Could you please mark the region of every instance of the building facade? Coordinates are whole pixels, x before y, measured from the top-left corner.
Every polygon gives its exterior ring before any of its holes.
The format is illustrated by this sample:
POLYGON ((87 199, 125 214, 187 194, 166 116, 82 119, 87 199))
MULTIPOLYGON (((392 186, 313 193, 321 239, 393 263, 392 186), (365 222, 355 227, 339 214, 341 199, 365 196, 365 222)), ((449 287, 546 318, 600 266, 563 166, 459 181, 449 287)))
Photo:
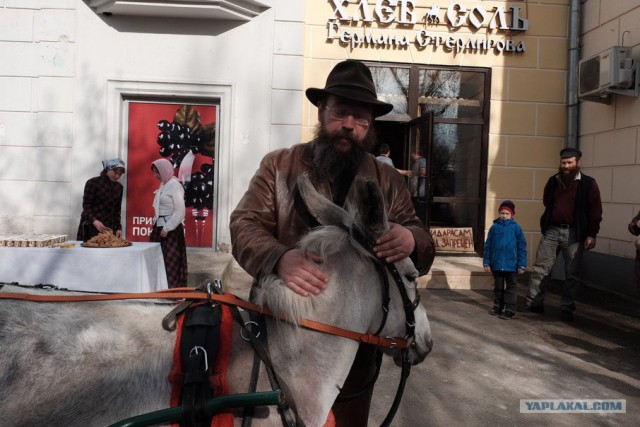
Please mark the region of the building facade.
POLYGON ((636 110, 640 105, 635 96, 615 94, 603 102, 582 101, 572 117, 572 79, 578 76, 571 63, 572 42, 579 41, 581 59, 618 45, 636 47, 640 33, 635 29, 640 1, 572 0, 486 1, 475 0, 317 1, 270 0, 194 1, 187 7, 177 0, 148 4, 123 0, 1 0, 0 5, 0 55, 0 67, 0 232, 67 233, 74 237, 80 215, 84 182, 100 172, 102 159, 121 156, 130 167, 122 180, 127 195, 122 212, 127 238, 144 240, 149 220, 145 195, 156 189, 146 181, 149 159, 165 156, 188 167, 195 186, 186 227, 200 239, 191 244, 227 251, 229 243, 228 219, 265 152, 312 139, 318 112, 304 97, 305 87, 323 87, 327 74, 337 62, 352 57, 370 65, 381 98, 394 104, 394 110, 374 123, 379 142, 389 143, 396 168, 420 170, 422 156, 428 173, 408 182, 423 220, 433 228, 468 234, 458 252, 477 257, 501 200, 510 199, 517 205, 516 218, 526 232, 530 263, 540 237, 538 221, 542 210, 542 191, 547 178, 557 170, 559 149, 573 143, 583 151, 582 170, 599 181, 605 207, 602 228, 584 278, 587 282, 613 277, 619 291, 631 293, 633 248, 625 226, 640 207, 640 192, 632 187, 634 177, 640 176, 636 110), (181 136, 162 122, 188 127, 192 143, 174 145, 161 138, 181 136), (569 129, 574 118, 579 125, 575 142, 569 129), (580 32, 571 35, 577 11, 580 32))
MULTIPOLYGON (((171 106, 175 112, 183 105, 206 106, 210 117, 201 125, 213 125, 213 135, 209 132, 209 164, 215 163, 213 185, 208 187, 214 199, 207 219, 210 247, 229 246, 228 218, 258 164, 261 155, 300 137, 304 2, 290 1, 266 1, 240 0, 223 2, 202 0, 192 2, 166 1, 147 4, 129 1, 32 0, 0 1, 0 54, 4 60, 0 64, 0 150, 3 173, 0 178, 0 221, 3 232, 68 233, 74 239, 81 211, 84 182, 100 172, 103 158, 122 157, 130 168, 121 181, 128 196, 141 182, 132 182, 132 175, 149 176, 149 161, 160 157, 155 137, 163 131, 155 126, 161 118, 174 123, 174 114, 154 116, 146 108, 134 115, 148 119, 143 125, 151 127, 138 139, 146 144, 144 162, 131 158, 142 150, 130 144, 132 132, 142 125, 131 126, 132 105, 171 106)), ((127 238, 146 240, 144 229, 133 236, 133 226, 149 226, 148 213, 124 226, 127 238)), ((122 215, 131 217, 128 204, 136 201, 125 200, 122 215)), ((148 196, 158 187, 152 180, 149 188, 142 189, 148 196)))
MULTIPOLYGON (((396 167, 410 168, 411 153, 422 140, 429 153, 427 222, 433 227, 472 227, 475 253, 479 251, 501 200, 512 199, 517 205, 517 221, 523 226, 528 242, 529 264, 533 261, 540 237, 539 218, 543 209, 541 198, 546 179, 557 171, 560 148, 577 145, 583 152, 582 171, 595 177, 600 185, 604 212, 597 247, 585 255, 583 281, 634 296, 635 292, 632 261, 636 253, 626 226, 639 209, 640 194, 633 185, 638 176, 638 79, 626 63, 628 80, 621 90, 602 86, 597 96, 585 96, 579 61, 620 46, 628 50, 629 58, 637 64, 639 2, 548 0, 502 2, 498 1, 436 1, 360 2, 313 2, 306 7, 305 86, 321 85, 323 77, 336 61, 348 58, 362 59, 372 65, 382 97, 396 106, 392 114, 379 119, 376 127, 380 137, 401 155, 395 157, 396 167), (412 132, 412 124, 429 111, 434 114, 430 125, 412 132)), ((302 128, 310 133, 315 119, 313 106, 306 102, 302 128)), ((554 270, 554 276, 562 277, 561 262, 554 270)))
MULTIPOLYGON (((631 88, 621 91, 610 89, 599 93, 606 96, 605 102, 584 101, 579 104, 579 145, 584 154, 583 167, 599 181, 603 205, 603 219, 596 249, 587 257, 585 265, 585 276, 589 280, 625 294, 636 295, 632 271, 635 252, 627 226, 640 208, 640 191, 636 185, 640 175, 640 101, 638 97, 638 74, 631 88)), ((604 0, 588 0, 582 4, 580 39, 581 43, 580 58, 584 60, 609 52, 615 45, 630 49, 636 68, 640 57, 640 1, 615 2, 604 0)))

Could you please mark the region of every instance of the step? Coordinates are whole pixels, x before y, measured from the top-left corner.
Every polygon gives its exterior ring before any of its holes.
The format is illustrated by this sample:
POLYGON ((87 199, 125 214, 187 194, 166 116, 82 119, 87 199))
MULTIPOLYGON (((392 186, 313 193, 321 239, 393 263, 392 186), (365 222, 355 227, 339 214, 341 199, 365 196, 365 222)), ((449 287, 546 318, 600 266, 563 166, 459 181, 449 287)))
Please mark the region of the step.
POLYGON ((243 299, 248 299, 250 289, 252 282, 251 276, 242 269, 234 259, 230 253, 217 251, 210 249, 189 249, 187 254, 188 262, 188 277, 187 286, 195 287, 206 281, 217 279, 223 279, 223 288, 225 292, 230 292, 243 299))
POLYGON ((420 277, 417 282, 418 288, 439 289, 485 289, 489 290, 493 289, 493 278, 491 273, 483 271, 482 258, 474 256, 442 255, 436 255, 434 262, 428 274, 420 277))

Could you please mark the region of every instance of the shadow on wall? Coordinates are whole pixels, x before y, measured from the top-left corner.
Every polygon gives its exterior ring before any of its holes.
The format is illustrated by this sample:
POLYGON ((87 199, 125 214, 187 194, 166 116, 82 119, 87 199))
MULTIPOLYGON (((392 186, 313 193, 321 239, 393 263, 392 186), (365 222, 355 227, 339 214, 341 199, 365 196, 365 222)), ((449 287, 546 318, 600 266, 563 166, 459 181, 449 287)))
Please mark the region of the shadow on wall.
POLYGON ((97 14, 105 23, 119 32, 124 33, 170 34, 194 35, 217 36, 233 29, 245 23, 245 21, 239 20, 215 21, 215 25, 212 25, 211 20, 205 19, 179 19, 163 17, 153 17, 131 16, 113 15, 97 14))
MULTIPOLYGON (((74 138, 72 159, 74 167, 74 172, 72 178, 69 212, 70 218, 68 233, 71 238, 75 238, 82 210, 83 194, 86 181, 91 178, 99 175, 102 169, 102 160, 120 155, 119 141, 105 141, 105 111, 101 108, 96 108, 95 103, 100 102, 106 106, 105 93, 100 83, 100 77, 93 73, 89 64, 82 63, 78 74, 83 77, 76 80, 76 89, 79 106, 75 114, 77 122, 74 126, 74 138)), ((126 172, 119 181, 126 190, 126 172)))
MULTIPOLYGON (((584 256, 582 279, 584 286, 632 298, 640 297, 635 285, 634 268, 634 260, 627 258, 587 251, 584 256)), ((464 262, 464 258, 458 261, 449 257, 444 265, 434 266, 428 274, 418 279, 418 287, 430 289, 452 289, 493 290, 493 278, 491 274, 483 271, 481 267, 464 262)), ((549 277, 554 282, 561 283, 564 279, 564 259, 559 255, 549 277)), ((529 271, 523 275, 517 277, 519 289, 526 290, 531 270, 529 266, 529 271)))
POLYGON ((636 298, 640 296, 636 289, 634 273, 634 259, 615 256, 595 252, 587 251, 584 255, 582 279, 584 284, 587 286, 605 290, 636 298))
POLYGON ((19 216, 0 216, 0 234, 31 234, 35 232, 34 221, 33 217, 19 216))
MULTIPOLYGON (((633 298, 638 298, 640 295, 636 289, 634 273, 634 260, 632 259, 589 251, 585 251, 584 255, 582 271, 582 285, 588 287, 614 293, 633 298)), ((561 282, 565 279, 564 266, 564 261, 562 257, 558 256, 551 272, 550 277, 552 280, 561 282)))

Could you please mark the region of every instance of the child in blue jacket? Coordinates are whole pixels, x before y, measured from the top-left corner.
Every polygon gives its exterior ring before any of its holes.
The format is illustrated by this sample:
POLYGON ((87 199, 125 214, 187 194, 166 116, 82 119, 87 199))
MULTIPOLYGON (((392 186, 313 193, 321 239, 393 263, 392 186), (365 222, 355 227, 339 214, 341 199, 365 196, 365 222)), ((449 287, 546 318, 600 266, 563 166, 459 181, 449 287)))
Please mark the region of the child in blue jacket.
POLYGON ((512 319, 516 314, 517 287, 516 280, 516 274, 523 274, 526 268, 527 253, 525 236, 521 228, 512 217, 515 215, 515 204, 509 200, 504 200, 499 207, 499 217, 493 223, 490 229, 485 243, 483 263, 485 272, 491 271, 494 277, 494 305, 488 314, 497 315, 502 319, 512 319))

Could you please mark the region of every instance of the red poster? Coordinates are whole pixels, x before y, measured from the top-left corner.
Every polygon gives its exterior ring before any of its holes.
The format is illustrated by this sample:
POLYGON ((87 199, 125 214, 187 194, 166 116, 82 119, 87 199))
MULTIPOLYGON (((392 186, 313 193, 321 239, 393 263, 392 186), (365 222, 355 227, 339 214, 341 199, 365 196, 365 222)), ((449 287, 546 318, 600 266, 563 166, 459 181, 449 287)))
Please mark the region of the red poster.
POLYGON ((186 243, 188 247, 212 247, 214 214, 213 210, 215 150, 216 106, 173 104, 138 103, 130 102, 129 107, 126 216, 126 239, 136 242, 147 242, 153 223, 154 211, 152 205, 155 191, 160 185, 151 170, 151 163, 156 159, 165 158, 173 162, 176 177, 181 170, 185 178, 185 195, 186 213, 184 222, 186 243))

